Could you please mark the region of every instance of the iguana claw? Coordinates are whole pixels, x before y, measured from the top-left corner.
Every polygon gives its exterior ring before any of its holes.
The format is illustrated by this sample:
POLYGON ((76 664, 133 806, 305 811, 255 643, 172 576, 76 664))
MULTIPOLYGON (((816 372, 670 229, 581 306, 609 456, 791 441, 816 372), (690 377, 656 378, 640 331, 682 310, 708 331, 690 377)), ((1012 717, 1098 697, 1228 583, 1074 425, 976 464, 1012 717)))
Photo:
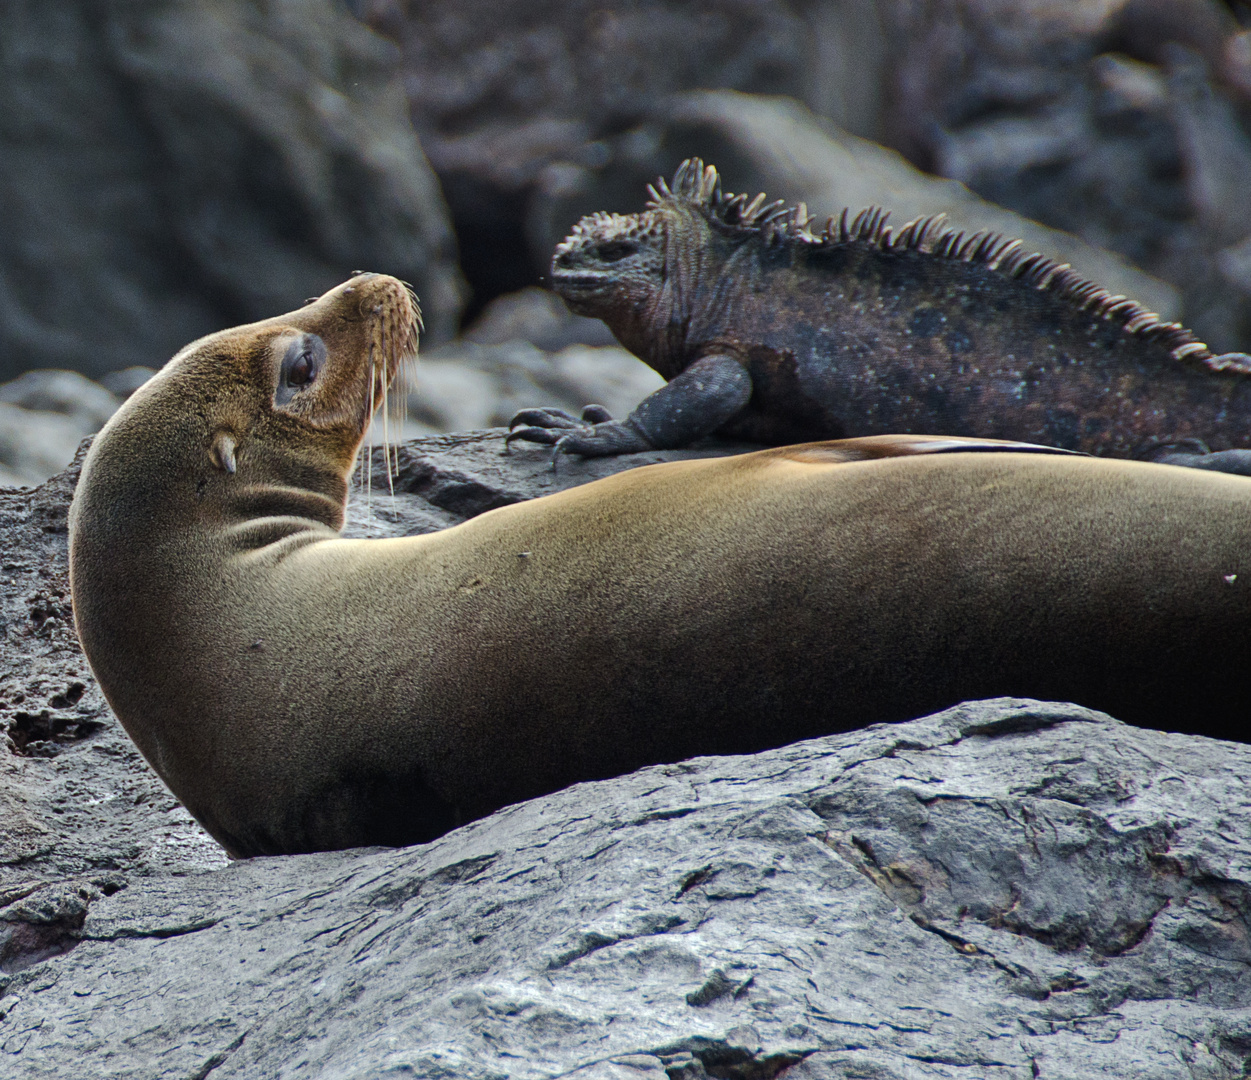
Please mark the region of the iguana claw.
POLYGON ((506 448, 515 438, 555 446, 554 455, 574 453, 584 457, 606 456, 650 449, 655 445, 632 423, 613 420, 610 412, 601 405, 588 405, 583 409, 581 418, 576 418, 564 410, 556 408, 538 408, 519 411, 510 422, 511 429, 506 437, 506 448))

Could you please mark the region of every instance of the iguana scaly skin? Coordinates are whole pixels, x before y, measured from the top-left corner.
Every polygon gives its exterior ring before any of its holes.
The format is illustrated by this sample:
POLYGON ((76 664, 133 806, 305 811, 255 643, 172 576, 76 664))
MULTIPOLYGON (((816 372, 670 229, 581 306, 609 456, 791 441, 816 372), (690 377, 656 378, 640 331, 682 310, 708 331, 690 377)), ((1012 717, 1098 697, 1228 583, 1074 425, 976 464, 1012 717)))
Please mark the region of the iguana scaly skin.
POLYGON ((976 436, 1028 441, 1103 455, 1148 457, 1239 472, 1251 465, 1251 356, 1237 352, 1216 357, 1187 330, 1107 291, 1070 270, 997 235, 944 229, 942 216, 917 219, 894 233, 878 208, 829 222, 815 233, 805 207, 723 194, 715 169, 693 159, 679 168, 671 188, 660 180, 645 211, 636 215, 596 214, 582 220, 554 254, 551 283, 576 313, 602 318, 622 343, 670 381, 621 422, 591 405, 579 420, 557 409, 528 409, 515 416, 510 437, 555 444, 557 451, 590 456, 681 446, 710 433, 770 444, 893 433, 976 436))

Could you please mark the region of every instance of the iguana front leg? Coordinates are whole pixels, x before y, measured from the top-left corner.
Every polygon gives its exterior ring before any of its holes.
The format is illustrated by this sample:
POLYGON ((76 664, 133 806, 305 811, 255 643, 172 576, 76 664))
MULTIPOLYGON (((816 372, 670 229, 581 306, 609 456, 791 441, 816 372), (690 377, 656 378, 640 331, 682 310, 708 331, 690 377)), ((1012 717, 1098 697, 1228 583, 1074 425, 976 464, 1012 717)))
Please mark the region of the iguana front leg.
POLYGON ((624 421, 613 420, 601 406, 587 406, 580 421, 560 409, 532 409, 520 411, 511 421, 508 440, 521 439, 555 446, 556 453, 575 453, 585 457, 607 456, 653 449, 677 449, 715 431, 730 420, 747 404, 753 389, 748 371, 731 356, 714 355, 701 358, 665 385, 644 399, 624 421))

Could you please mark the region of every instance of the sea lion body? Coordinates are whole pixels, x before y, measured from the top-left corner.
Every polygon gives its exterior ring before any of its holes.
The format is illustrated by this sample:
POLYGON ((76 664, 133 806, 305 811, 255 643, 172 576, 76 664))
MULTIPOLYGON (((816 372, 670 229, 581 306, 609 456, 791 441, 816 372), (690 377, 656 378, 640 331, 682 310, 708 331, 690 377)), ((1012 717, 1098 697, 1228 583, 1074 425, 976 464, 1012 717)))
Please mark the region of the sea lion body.
MULTIPOLYGON (((71 513, 71 574, 77 626, 88 658, 118 716, 170 788, 230 852, 245 855, 424 840, 501 805, 581 781, 699 754, 753 751, 820 734, 922 714, 965 699, 1009 694, 1078 701, 1138 724, 1221 733, 1243 729, 1251 683, 1243 656, 1251 620, 1251 480, 1160 465, 1007 452, 926 454, 925 439, 855 440, 640 468, 548 497, 493 511, 441 533, 395 540, 339 539, 347 474, 367 418, 317 428, 270 415, 277 340, 317 325, 343 303, 329 293, 319 310, 224 333, 191 346, 124 407, 92 446, 71 513), (212 452, 224 409, 237 436, 236 473, 219 466, 212 452)), ((350 339, 336 349, 326 334, 330 369, 361 365, 350 339)))

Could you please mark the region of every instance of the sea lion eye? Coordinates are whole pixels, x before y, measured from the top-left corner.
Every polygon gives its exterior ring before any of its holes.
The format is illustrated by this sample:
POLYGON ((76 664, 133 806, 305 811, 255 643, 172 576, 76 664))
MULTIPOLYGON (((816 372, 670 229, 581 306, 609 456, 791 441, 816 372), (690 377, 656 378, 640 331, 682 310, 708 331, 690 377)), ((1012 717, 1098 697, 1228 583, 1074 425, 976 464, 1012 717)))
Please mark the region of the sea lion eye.
POLYGON ((287 372, 286 381, 288 386, 295 387, 304 386, 312 382, 316 375, 315 363, 312 356, 307 350, 298 355, 287 372))
POLYGON ((313 383, 323 370, 327 357, 327 350, 323 341, 317 334, 304 333, 293 339, 288 345, 282 362, 275 399, 275 404, 284 405, 294 400, 294 394, 313 383))

